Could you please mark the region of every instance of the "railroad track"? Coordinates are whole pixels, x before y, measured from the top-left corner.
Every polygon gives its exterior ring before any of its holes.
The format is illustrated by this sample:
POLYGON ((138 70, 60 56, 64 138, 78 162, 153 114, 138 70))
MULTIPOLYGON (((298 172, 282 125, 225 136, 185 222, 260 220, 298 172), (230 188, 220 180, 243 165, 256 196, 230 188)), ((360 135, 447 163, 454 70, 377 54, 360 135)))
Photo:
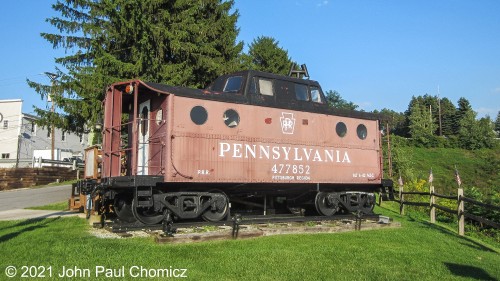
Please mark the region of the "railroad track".
MULTIPOLYGON (((232 226, 233 230, 238 229, 240 225, 262 224, 271 223, 309 222, 314 221, 335 221, 348 220, 352 221, 371 220, 379 221, 381 215, 375 214, 364 214, 363 216, 352 214, 329 216, 308 216, 286 215, 269 215, 265 216, 261 215, 257 216, 242 216, 235 214, 234 216, 227 220, 215 222, 197 221, 175 222, 170 225, 170 229, 174 230, 177 228, 187 228, 209 226, 232 226)), ((152 226, 139 223, 125 223, 117 221, 112 222, 105 222, 104 226, 100 223, 95 223, 93 227, 102 227, 114 233, 123 233, 131 231, 144 230, 148 230, 152 231, 157 230, 162 230, 166 232, 166 226, 161 224, 152 226)))

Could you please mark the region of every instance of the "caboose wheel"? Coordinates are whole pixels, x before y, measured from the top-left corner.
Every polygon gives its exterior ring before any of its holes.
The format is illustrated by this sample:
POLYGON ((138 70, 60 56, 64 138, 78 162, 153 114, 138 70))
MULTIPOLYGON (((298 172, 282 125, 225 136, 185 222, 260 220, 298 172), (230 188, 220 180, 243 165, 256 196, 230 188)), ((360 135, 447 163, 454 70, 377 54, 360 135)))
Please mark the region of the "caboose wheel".
POLYGON ((359 210, 365 214, 369 214, 372 213, 373 210, 375 205, 375 198, 374 194, 370 193, 366 194, 361 194, 360 197, 362 203, 358 206, 359 210))
POLYGON ((154 206, 148 207, 141 207, 136 205, 138 205, 136 199, 138 198, 134 198, 132 201, 132 212, 134 217, 140 222, 147 225, 155 225, 160 223, 164 218, 164 212, 161 210, 159 211, 154 208, 154 206))
POLYGON ((211 197, 212 203, 211 201, 211 206, 202 214, 202 218, 206 221, 210 221, 212 222, 219 221, 223 219, 227 216, 229 209, 229 205, 228 203, 229 201, 227 197, 224 193, 219 193, 211 197))
POLYGON ((113 210, 114 208, 115 213, 120 220, 129 223, 133 223, 137 221, 132 211, 132 200, 131 195, 127 196, 128 195, 118 195, 115 197, 115 201, 113 205, 113 210))
POLYGON ((327 216, 331 216, 335 214, 339 209, 339 207, 338 203, 336 199, 333 195, 325 192, 318 192, 315 199, 315 205, 317 212, 321 215, 327 216))

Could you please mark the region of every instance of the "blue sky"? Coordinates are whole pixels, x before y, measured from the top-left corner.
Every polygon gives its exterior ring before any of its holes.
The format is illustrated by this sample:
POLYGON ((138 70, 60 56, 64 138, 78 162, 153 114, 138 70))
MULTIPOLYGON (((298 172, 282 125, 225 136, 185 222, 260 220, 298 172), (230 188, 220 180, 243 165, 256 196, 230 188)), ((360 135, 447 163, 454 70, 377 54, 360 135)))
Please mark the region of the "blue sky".
MULTIPOLYGON (((239 39, 248 44, 255 38, 262 35, 274 37, 296 62, 307 64, 311 78, 320 82, 324 90, 337 90, 342 97, 359 105, 363 109, 369 111, 386 107, 401 112, 405 111, 412 96, 428 94, 437 95, 439 86, 440 96, 449 98, 455 105, 460 96, 467 98, 481 117, 488 113, 494 119, 500 109, 500 1, 494 0, 428 0, 346 0, 342 1, 326 0, 239 0, 235 5, 240 14, 238 25, 240 29, 239 39)), ((44 107, 48 104, 26 85, 25 78, 48 83, 49 79, 40 74, 46 71, 55 71, 54 58, 64 53, 60 50, 54 50, 51 45, 40 37, 40 32, 54 32, 53 28, 43 20, 52 15, 51 1, 20 0, 3 2, 3 14, 0 20, 0 34, 3 42, 0 46, 0 81, 3 89, 0 99, 22 98, 24 102, 23 112, 32 113, 32 104, 44 107)))

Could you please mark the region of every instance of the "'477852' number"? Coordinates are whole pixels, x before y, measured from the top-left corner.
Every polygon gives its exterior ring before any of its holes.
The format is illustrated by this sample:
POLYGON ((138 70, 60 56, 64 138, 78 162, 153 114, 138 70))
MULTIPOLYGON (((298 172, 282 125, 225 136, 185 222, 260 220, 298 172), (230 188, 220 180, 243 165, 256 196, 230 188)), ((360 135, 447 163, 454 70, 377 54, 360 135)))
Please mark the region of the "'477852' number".
POLYGON ((271 170, 275 174, 302 174, 309 175, 310 173, 310 166, 308 165, 302 165, 282 164, 274 164, 271 170))

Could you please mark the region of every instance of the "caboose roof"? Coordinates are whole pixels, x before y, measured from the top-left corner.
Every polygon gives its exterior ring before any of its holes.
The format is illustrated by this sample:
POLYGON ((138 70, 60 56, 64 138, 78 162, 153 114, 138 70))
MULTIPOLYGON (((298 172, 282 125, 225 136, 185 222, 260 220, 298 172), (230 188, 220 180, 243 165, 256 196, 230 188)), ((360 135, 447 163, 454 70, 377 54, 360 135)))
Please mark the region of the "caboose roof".
MULTIPOLYGON (((264 103, 260 102, 256 103, 254 95, 246 95, 245 92, 239 93, 226 93, 209 90, 210 86, 206 89, 196 89, 178 86, 173 86, 151 82, 147 82, 140 80, 132 80, 134 81, 119 82, 111 85, 118 88, 133 83, 140 88, 139 92, 147 91, 151 91, 163 94, 172 94, 178 96, 232 103, 253 105, 292 110, 326 114, 348 117, 358 118, 370 120, 379 120, 384 119, 382 115, 378 114, 359 111, 348 110, 336 108, 332 108, 325 104, 288 102, 280 102, 276 101, 264 103)), ((252 77, 256 76, 310 85, 320 87, 317 81, 278 75, 254 70, 247 70, 224 75, 218 78, 233 76, 245 76, 247 81, 252 77)))

